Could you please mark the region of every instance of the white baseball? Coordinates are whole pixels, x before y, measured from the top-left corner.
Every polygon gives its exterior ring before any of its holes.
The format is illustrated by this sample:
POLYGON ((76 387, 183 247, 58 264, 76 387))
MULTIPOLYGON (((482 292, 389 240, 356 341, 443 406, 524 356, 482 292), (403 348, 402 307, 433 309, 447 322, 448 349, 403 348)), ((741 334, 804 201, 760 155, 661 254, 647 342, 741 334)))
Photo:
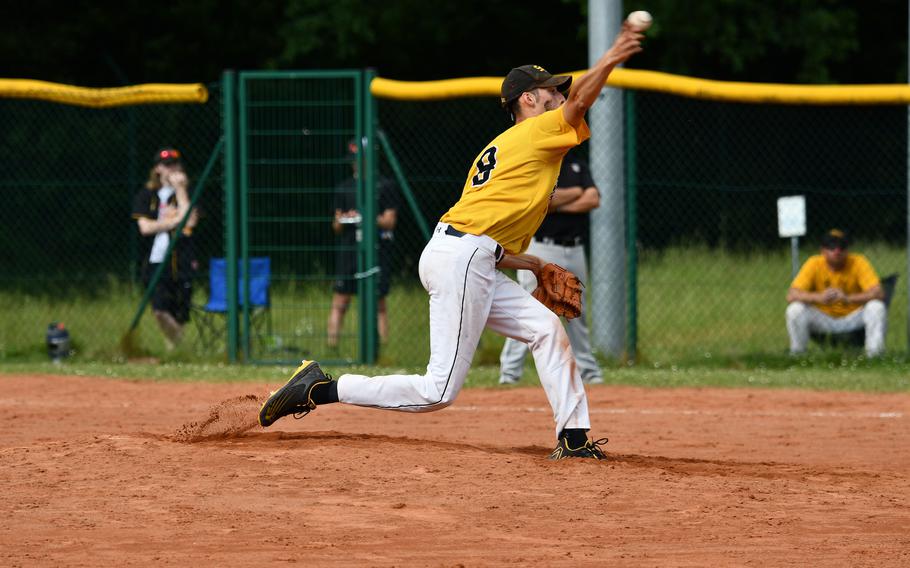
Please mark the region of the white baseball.
POLYGON ((650 13, 646 11, 640 10, 638 11, 633 11, 628 15, 627 20, 635 31, 642 32, 648 29, 652 25, 653 19, 650 13))

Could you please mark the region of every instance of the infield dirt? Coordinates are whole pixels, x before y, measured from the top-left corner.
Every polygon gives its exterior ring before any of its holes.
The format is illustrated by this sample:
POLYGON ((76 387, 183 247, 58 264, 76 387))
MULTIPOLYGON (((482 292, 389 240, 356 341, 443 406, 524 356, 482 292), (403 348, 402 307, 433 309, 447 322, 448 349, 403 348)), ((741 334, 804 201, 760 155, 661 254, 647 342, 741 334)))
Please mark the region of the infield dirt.
POLYGON ((650 389, 599 386, 588 389, 595 437, 609 437, 610 462, 585 460, 547 461, 554 439, 551 415, 542 388, 468 389, 450 409, 418 415, 334 405, 321 407, 302 420, 284 419, 265 431, 254 424, 260 398, 279 385, 143 382, 84 377, 0 375, 2 423, 0 438, 0 566, 273 566, 277 565, 416 566, 910 566, 910 394, 831 393, 790 390, 650 389))

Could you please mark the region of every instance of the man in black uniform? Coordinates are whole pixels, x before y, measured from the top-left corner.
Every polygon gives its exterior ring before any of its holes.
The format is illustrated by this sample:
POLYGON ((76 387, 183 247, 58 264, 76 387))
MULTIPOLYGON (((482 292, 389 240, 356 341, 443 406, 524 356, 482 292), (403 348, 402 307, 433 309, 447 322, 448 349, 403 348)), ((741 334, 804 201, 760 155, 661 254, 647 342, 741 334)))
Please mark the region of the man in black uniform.
MULTIPOLYGON (((337 186, 334 198, 334 218, 332 224, 333 231, 338 235, 335 273, 338 277, 333 284, 334 293, 327 325, 327 345, 332 348, 337 347, 345 315, 352 297, 357 291, 357 280, 355 276, 358 270, 356 249, 362 238, 361 215, 357 208, 357 159, 358 145, 356 139, 347 143, 347 154, 352 164, 352 175, 337 186)), ((377 327, 381 343, 387 343, 389 330, 388 316, 385 299, 390 289, 390 254, 397 218, 398 201, 396 184, 380 175, 377 179, 378 204, 377 211, 379 274, 377 317, 377 327)))
MULTIPOLYGON (((563 267, 572 272, 584 283, 588 274, 585 251, 589 233, 589 212, 600 205, 600 196, 586 163, 577 157, 577 149, 573 149, 564 158, 555 190, 550 203, 547 215, 534 237, 526 252, 563 267)), ((566 328, 583 381, 588 384, 603 383, 602 372, 591 351, 583 294, 582 299, 583 310, 580 317, 566 321, 566 328)), ((501 354, 500 384, 513 384, 519 381, 523 371, 524 361, 528 350, 526 343, 507 338, 501 354)), ((530 271, 518 270, 518 282, 530 292, 538 285, 535 276, 530 271)))

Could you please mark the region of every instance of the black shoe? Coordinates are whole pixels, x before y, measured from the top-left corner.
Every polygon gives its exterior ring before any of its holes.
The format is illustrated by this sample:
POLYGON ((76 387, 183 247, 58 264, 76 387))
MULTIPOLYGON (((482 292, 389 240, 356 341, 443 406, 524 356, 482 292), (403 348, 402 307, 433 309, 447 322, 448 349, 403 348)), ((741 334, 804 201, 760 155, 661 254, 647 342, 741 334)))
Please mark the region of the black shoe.
POLYGON ((313 389, 317 386, 330 383, 333 379, 321 371, 317 362, 313 361, 303 361, 285 385, 270 395, 261 408, 259 415, 259 424, 263 427, 269 426, 282 417, 291 414, 301 418, 317 407, 312 398, 313 389))
POLYGON ((587 440, 585 444, 577 448, 570 448, 566 438, 561 438, 558 443, 557 446, 549 456, 549 460, 558 460, 570 458, 591 458, 599 460, 608 460, 607 455, 599 448, 608 442, 608 438, 603 438, 595 441, 587 440))

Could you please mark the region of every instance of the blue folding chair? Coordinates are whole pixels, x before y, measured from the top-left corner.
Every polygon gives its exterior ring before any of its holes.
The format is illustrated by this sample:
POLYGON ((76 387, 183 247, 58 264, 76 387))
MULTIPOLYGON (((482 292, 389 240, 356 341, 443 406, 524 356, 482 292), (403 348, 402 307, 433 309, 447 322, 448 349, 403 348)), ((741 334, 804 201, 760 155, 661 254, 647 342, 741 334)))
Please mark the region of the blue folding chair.
MULTIPOLYGON (((196 321, 199 341, 204 350, 210 350, 226 341, 226 316, 228 311, 226 262, 225 258, 211 258, 209 268, 209 299, 207 303, 196 310, 196 321)), ((266 338, 271 335, 270 292, 270 284, 271 274, 269 257, 250 257, 249 261, 250 281, 250 327, 251 335, 264 344, 266 338)), ((245 284, 243 270, 243 261, 238 261, 238 291, 239 305, 244 306, 245 284)))

